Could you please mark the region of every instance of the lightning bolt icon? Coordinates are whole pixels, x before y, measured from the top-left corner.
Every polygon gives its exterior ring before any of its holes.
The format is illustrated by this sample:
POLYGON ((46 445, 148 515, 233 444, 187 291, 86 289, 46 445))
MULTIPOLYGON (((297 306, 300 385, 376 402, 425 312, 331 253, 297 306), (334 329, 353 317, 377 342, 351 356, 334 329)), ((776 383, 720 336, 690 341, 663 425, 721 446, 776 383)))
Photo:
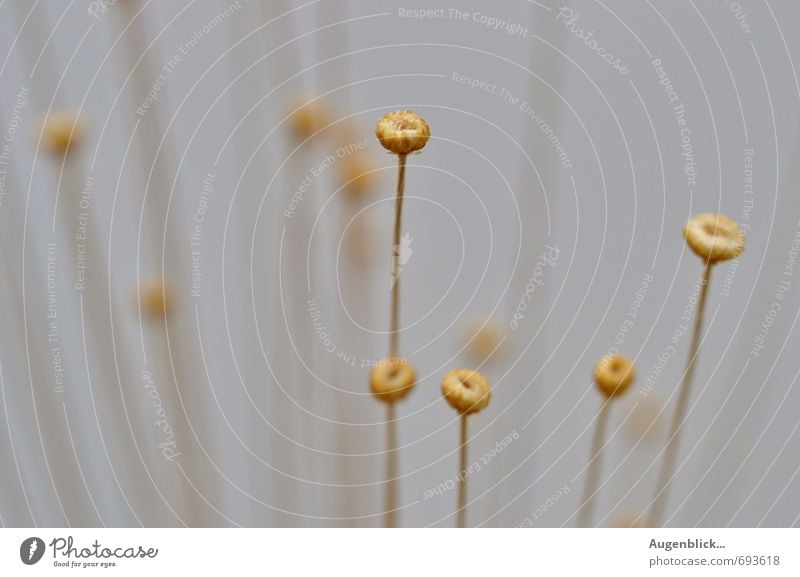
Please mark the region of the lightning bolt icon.
POLYGON ((413 251, 410 246, 413 239, 408 232, 401 239, 401 244, 393 246, 393 263, 396 264, 397 273, 392 275, 390 289, 393 288, 403 271, 405 266, 409 261, 413 251))

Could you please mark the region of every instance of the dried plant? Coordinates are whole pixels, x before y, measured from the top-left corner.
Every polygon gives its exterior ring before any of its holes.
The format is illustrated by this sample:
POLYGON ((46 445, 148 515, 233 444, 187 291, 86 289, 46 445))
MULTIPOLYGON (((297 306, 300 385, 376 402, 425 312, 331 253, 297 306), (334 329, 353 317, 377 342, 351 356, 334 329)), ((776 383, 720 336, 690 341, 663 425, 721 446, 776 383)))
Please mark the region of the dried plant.
POLYGON ((387 420, 386 513, 385 523, 387 527, 396 527, 396 480, 397 474, 396 435, 396 400, 408 394, 413 386, 414 372, 409 363, 399 357, 398 345, 399 329, 399 266, 402 219, 402 209, 404 192, 406 160, 408 154, 423 149, 430 136, 430 130, 424 119, 409 110, 385 114, 378 122, 375 133, 382 146, 392 153, 398 155, 398 174, 395 205, 395 213, 393 237, 389 351, 388 358, 380 364, 383 368, 373 370, 372 388, 374 392, 376 385, 388 385, 388 392, 383 390, 375 395, 387 403, 387 420))
POLYGON ((737 223, 720 214, 700 214, 689 220, 684 228, 683 234, 688 245, 704 262, 704 267, 694 326, 687 363, 679 389, 677 404, 673 418, 662 464, 651 509, 650 525, 654 527, 659 526, 673 476, 679 443, 679 434, 685 418, 702 334, 704 315, 712 269, 715 264, 738 257, 744 249, 745 238, 737 223))
POLYGON ((601 469, 603 441, 605 437, 610 407, 612 400, 616 399, 626 392, 634 381, 636 372, 634 364, 624 356, 618 355, 606 355, 601 358, 595 366, 594 379, 597 388, 604 395, 604 401, 600 409, 596 420, 592 443, 591 454, 582 503, 579 513, 578 527, 588 527, 592 520, 595 498, 598 488, 598 480, 601 469))

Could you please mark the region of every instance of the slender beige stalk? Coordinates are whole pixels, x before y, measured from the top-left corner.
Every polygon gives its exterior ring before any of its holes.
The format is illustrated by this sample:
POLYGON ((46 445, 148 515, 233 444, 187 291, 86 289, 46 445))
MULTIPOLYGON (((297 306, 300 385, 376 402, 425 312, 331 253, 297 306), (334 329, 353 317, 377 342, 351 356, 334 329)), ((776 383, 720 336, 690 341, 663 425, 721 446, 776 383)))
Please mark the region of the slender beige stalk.
POLYGON ((598 414, 593 435, 590 461, 584 490, 584 494, 578 520, 578 527, 589 527, 593 516, 595 498, 598 491, 598 481, 602 467, 602 452, 603 440, 605 439, 611 400, 605 400, 598 414))
POLYGON ((466 473, 467 467, 468 441, 468 417, 466 413, 463 413, 460 418, 460 448, 459 473, 457 477, 459 481, 458 492, 457 528, 466 528, 467 494, 467 477, 466 473))
POLYGON ((657 492, 654 498, 651 510, 650 527, 658 527, 668 497, 670 485, 674 474, 675 463, 677 456, 681 429, 685 416, 694 376, 702 331, 706 301, 713 264, 706 264, 704 269, 702 285, 700 293, 692 338, 684 377, 680 386, 676 409, 673 418, 669 436, 656 487, 657 492))
POLYGON ((397 514, 396 510, 397 498, 397 447, 396 406, 395 401, 387 402, 387 439, 386 482, 385 505, 385 527, 389 528, 393 528, 397 526, 397 514))
POLYGON ((400 248, 402 228, 402 209, 404 197, 405 174, 407 154, 398 154, 398 173, 395 206, 395 214, 392 251, 391 296, 390 329, 389 356, 393 358, 398 356, 399 318, 399 284, 400 248))
MULTIPOLYGON (((398 174, 395 207, 395 216, 393 238, 390 331, 389 357, 394 358, 398 357, 399 305, 399 255, 402 224, 402 210, 404 190, 406 161, 407 155, 398 154, 398 174)), ((397 461, 396 446, 396 435, 395 404, 393 400, 387 404, 387 460, 386 469, 387 473, 386 486, 386 526, 390 528, 396 527, 396 507, 397 503, 396 486, 397 461)))

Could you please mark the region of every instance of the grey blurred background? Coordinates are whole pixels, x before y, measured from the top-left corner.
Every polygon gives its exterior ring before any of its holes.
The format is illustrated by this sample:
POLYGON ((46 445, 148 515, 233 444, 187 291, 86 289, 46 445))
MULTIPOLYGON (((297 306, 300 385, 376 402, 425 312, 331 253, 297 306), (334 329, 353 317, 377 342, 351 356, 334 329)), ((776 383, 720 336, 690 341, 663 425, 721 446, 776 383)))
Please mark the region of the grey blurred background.
POLYGON ((383 152, 373 135, 376 119, 390 110, 411 108, 428 119, 433 137, 422 153, 409 158, 405 223, 413 251, 402 273, 400 350, 418 367, 419 385, 399 407, 400 524, 453 526, 458 422, 438 389, 443 373, 458 366, 480 367, 494 385, 491 406, 471 419, 470 461, 481 465, 469 479, 471 526, 573 526, 585 478, 592 427, 602 400, 590 380, 595 360, 613 348, 636 360, 637 386, 613 407, 594 523, 612 527, 643 514, 650 502, 690 338, 684 332, 702 262, 682 242, 681 227, 696 212, 720 212, 747 226, 747 247, 740 260, 717 267, 710 288, 707 326, 665 522, 675 526, 792 526, 800 515, 796 274, 800 209, 796 190, 800 91, 797 69, 799 5, 791 0, 727 2, 641 1, 399 3, 382 1, 7 1, 0 3, 0 124, 5 152, 0 194, 1 300, 0 520, 7 526, 377 526, 381 525, 386 410, 368 394, 368 365, 386 355, 395 159, 383 152), (64 157, 44 150, 41 120, 65 111, 81 116, 82 141, 64 157), (355 147, 374 170, 375 184, 360 196, 342 189, 341 168, 355 147), (171 294, 164 319, 137 308, 137 286, 164 277, 171 294), (485 319, 504 344, 486 363, 465 349, 471 327, 485 319), (309 139, 292 132, 291 111, 308 98, 328 115, 309 139))

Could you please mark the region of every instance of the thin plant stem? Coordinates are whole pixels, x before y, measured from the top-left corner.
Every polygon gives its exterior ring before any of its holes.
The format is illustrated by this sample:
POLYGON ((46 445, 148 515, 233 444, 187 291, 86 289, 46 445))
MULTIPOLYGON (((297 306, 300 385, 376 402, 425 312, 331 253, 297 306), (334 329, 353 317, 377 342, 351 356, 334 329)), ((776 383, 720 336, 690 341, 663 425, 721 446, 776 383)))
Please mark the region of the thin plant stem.
MULTIPOLYGON (((398 158, 398 174, 396 195, 391 268, 392 273, 391 282, 390 329, 389 348, 389 358, 397 358, 399 351, 398 345, 399 315, 399 272, 400 242, 402 226, 402 210, 405 180, 406 156, 401 154, 398 158)), ((387 406, 387 436, 385 504, 385 526, 389 528, 396 527, 396 505, 397 501, 396 488, 397 466, 396 441, 397 434, 396 427, 396 414, 394 401, 390 401, 387 406)))
POLYGON ((401 153, 398 157, 398 173, 395 206, 395 215, 392 251, 391 294, 390 327, 389 355, 392 359, 398 355, 399 320, 399 284, 400 250, 402 226, 402 210, 404 195, 406 160, 407 156, 401 153))
POLYGON ((596 421, 593 436, 590 461, 584 490, 584 494, 578 520, 578 527, 589 527, 592 519, 596 494, 599 488, 598 481, 602 466, 602 452, 603 442, 605 438, 611 401, 610 399, 606 399, 599 411, 596 421))
POLYGON ((460 418, 460 447, 459 470, 457 477, 459 481, 458 492, 457 528, 466 528, 467 496, 467 477, 466 473, 467 469, 468 437, 468 419, 467 414, 462 414, 460 418))
POLYGON ((670 485, 674 475, 674 471, 678 450, 681 428, 686 417, 686 413, 692 385, 694 379, 695 369, 701 339, 705 308, 713 264, 706 264, 703 274, 703 281, 699 298, 693 333, 687 363, 679 393, 665 452, 656 487, 657 492, 653 500, 649 524, 653 527, 658 527, 669 492, 670 485))
POLYGON ((385 500, 385 526, 388 528, 393 528, 397 526, 396 501, 397 456, 396 452, 397 444, 396 413, 394 400, 387 403, 387 447, 385 500))

